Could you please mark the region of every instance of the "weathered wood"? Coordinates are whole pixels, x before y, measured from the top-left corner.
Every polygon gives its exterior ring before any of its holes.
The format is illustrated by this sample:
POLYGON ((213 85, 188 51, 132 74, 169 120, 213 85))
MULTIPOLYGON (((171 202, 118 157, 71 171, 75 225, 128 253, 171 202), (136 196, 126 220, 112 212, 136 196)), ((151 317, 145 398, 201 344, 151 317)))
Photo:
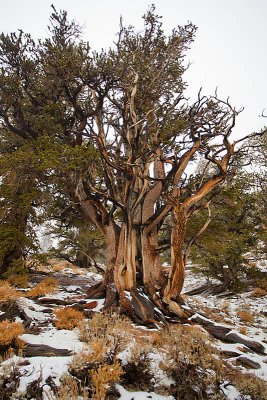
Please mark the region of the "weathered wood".
POLYGON ((244 345, 256 353, 265 355, 265 347, 260 343, 243 337, 234 332, 232 332, 232 328, 223 326, 216 325, 213 321, 203 318, 202 319, 200 315, 196 315, 190 318, 191 321, 196 322, 202 326, 214 337, 225 342, 232 343, 239 343, 244 345))
POLYGON ((212 287, 212 284, 211 283, 207 283, 205 284, 200 286, 196 288, 191 290, 184 293, 186 295, 196 295, 200 294, 204 292, 212 287))
POLYGON ((221 350, 220 353, 221 356, 226 357, 232 358, 236 357, 239 357, 240 355, 240 353, 234 351, 226 350, 221 350))
POLYGON ((226 335, 226 339, 231 342, 235 343, 239 343, 244 345, 246 346, 255 352, 261 354, 265 355, 265 347, 261 344, 258 342, 247 339, 244 338, 233 332, 231 332, 226 335))
POLYGON ((24 356, 27 357, 34 357, 41 356, 45 357, 62 356, 62 357, 66 356, 70 356, 73 352, 67 349, 59 349, 51 347, 46 345, 38 344, 26 344, 25 348, 23 350, 24 356))
POLYGON ((65 300, 54 298, 47 298, 43 297, 45 298, 40 298, 38 299, 38 303, 52 305, 50 304, 61 305, 69 305, 73 303, 65 300))
POLYGON ((259 363, 252 360, 244 356, 241 356, 236 359, 236 361, 237 363, 242 365, 246 367, 247 368, 254 369, 258 369, 262 366, 259 363))
POLYGON ((1 311, 3 311, 3 314, 0 315, 0 322, 1 322, 7 319, 12 321, 16 319, 17 317, 21 319, 22 319, 24 327, 26 328, 30 325, 32 320, 28 316, 25 312, 25 311, 20 309, 19 305, 18 305, 15 303, 11 304, 3 305, 2 304, 1 311))

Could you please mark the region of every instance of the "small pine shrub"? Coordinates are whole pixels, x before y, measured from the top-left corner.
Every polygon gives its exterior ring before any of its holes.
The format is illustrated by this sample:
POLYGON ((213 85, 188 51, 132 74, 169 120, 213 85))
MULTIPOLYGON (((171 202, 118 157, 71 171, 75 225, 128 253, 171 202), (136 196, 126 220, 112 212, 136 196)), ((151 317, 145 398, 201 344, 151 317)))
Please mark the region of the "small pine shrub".
POLYGON ((150 368, 151 362, 150 355, 152 351, 152 347, 146 346, 141 347, 141 346, 138 342, 132 349, 130 358, 126 364, 123 367, 124 374, 122 378, 122 384, 128 389, 133 390, 135 389, 147 391, 148 390, 153 390, 153 386, 152 382, 153 374, 150 368))
POLYGON ((55 326, 59 329, 66 329, 71 330, 74 328, 79 326, 84 317, 83 313, 70 307, 66 307, 64 308, 56 309, 55 312, 56 319, 55 322, 55 326))
POLYGON ((31 298, 35 298, 43 296, 54 292, 58 284, 58 282, 55 278, 49 277, 43 280, 33 288, 28 291, 26 295, 27 297, 31 298))
POLYGON ((19 295, 17 291, 12 287, 10 285, 7 281, 4 281, 0 282, 0 303, 13 303, 18 299, 19 295))
POLYGON ((21 324, 23 323, 15 322, 11 322, 7 320, 5 320, 0 323, 0 346, 6 347, 14 343, 18 337, 19 336, 23 334, 25 330, 23 325, 21 324))

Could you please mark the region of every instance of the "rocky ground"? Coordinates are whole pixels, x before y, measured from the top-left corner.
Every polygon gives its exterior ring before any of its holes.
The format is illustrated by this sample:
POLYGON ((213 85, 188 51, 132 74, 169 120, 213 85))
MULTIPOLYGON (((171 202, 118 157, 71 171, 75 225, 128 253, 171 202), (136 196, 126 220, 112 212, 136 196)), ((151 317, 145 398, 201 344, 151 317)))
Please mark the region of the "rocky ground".
MULTIPOLYGON (((71 330, 55 328, 54 322, 56 309, 72 306, 77 310, 81 310, 86 317, 91 318, 94 313, 100 313, 105 299, 88 299, 86 295, 86 289, 101 279, 101 275, 96 271, 90 272, 59 261, 54 261, 50 265, 39 267, 31 271, 28 288, 20 289, 19 296, 13 304, 0 303, 0 321, 9 320, 23 323, 25 331, 19 338, 22 344, 21 350, 5 354, 0 365, 0 399, 41 399, 50 400, 55 398, 55 387, 59 386, 61 377, 67 373, 69 365, 75 354, 81 353, 84 349, 84 344, 79 337, 79 332, 77 328, 71 330), (52 293, 30 298, 26 297, 28 291, 49 276, 56 279, 57 285, 52 293)), ((208 339, 213 347, 219 351, 218 356, 233 373, 237 370, 243 373, 250 373, 263 380, 267 381, 266 296, 258 297, 252 297, 249 290, 244 293, 238 294, 225 293, 219 296, 213 296, 207 293, 193 296, 185 296, 186 302, 195 312, 191 319, 191 323, 197 325, 199 329, 209 333, 208 339)), ((148 386, 147 391, 128 390, 122 385, 116 384, 117 397, 112 397, 126 400, 155 399, 174 399, 167 393, 155 394, 148 386)), ((221 395, 227 400, 244 399, 261 400, 260 398, 242 397, 236 387, 226 380, 221 382, 221 395)), ((185 292, 194 288, 205 282, 205 277, 197 275, 188 270, 185 286, 185 292)))

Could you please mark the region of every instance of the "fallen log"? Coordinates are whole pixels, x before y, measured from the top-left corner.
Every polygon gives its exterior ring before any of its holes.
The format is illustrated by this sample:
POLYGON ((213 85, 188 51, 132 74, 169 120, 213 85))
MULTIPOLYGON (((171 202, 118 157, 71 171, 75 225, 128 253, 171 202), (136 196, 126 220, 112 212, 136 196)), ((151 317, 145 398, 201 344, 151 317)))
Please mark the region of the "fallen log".
POLYGON ((253 369, 258 369, 262 366, 259 363, 252 360, 244 356, 241 356, 236 359, 236 361, 237 363, 242 365, 246 367, 246 368, 253 369))
POLYGON ((38 299, 38 303, 46 305, 52 305, 50 304, 59 305, 66 305, 64 306, 71 304, 71 303, 65 300, 54 298, 49 298, 43 297, 45 298, 40 298, 38 299))
POLYGON ((205 328, 214 338, 221 340, 228 343, 237 343, 245 345, 246 347, 259 354, 265 355, 265 346, 258 342, 243 337, 232 331, 231 327, 217 325, 212 321, 198 314, 191 316, 190 320, 199 324, 205 328))
POLYGON ((244 345, 249 348, 255 352, 259 354, 265 355, 265 348, 261 343, 247 339, 244 338, 233 332, 229 332, 231 333, 226 334, 226 339, 231 342, 234 343, 239 343, 244 345))
POLYGON ((59 349, 51 347, 47 345, 26 343, 25 347, 23 349, 23 353, 25 357, 35 357, 39 356, 48 357, 60 356, 62 357, 66 356, 70 356, 73 352, 67 349, 59 349))

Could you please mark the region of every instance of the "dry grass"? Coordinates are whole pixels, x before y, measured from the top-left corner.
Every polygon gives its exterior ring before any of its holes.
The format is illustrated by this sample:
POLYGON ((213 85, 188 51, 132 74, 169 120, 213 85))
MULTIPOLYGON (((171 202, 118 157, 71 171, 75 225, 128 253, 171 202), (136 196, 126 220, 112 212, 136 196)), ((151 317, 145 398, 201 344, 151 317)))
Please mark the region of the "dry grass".
POLYGON ((90 398, 97 400, 102 400, 106 399, 106 393, 114 383, 119 381, 124 372, 118 360, 112 359, 109 355, 109 348, 102 345, 102 341, 95 340, 90 346, 90 350, 86 350, 74 356, 70 366, 71 373, 87 386, 91 394, 90 398))
POLYGON ((240 333, 246 336, 247 336, 248 332, 247 328, 245 327, 240 327, 239 330, 240 333))
POLYGON ((11 322, 7 320, 5 320, 0 323, 0 346, 8 346, 14 343, 18 337, 19 336, 23 334, 25 330, 23 325, 21 323, 15 322, 11 322))
POLYGON ((12 303, 16 301, 19 298, 20 294, 6 281, 1 281, 0 284, 0 303, 12 303))
POLYGON ((55 310, 55 315, 56 319, 55 322, 55 326, 59 329, 64 329, 71 330, 74 328, 79 326, 84 317, 83 313, 70 307, 66 307, 64 308, 60 308, 55 310))
POLYGON ((258 298, 262 297, 267 296, 267 291, 261 288, 258 287, 254 289, 251 294, 250 297, 257 298, 258 298))
POLYGON ((11 285, 20 288, 27 288, 29 285, 29 279, 28 274, 22 274, 24 275, 19 274, 15 274, 8 277, 8 281, 10 284, 11 285))
POLYGON ((58 283, 58 282, 55 278, 50 277, 43 279, 41 282, 27 292, 26 296, 30 298, 35 298, 39 297, 52 293, 56 290, 58 283))
POLYGON ((239 319, 243 321, 243 322, 252 323, 254 322, 254 318, 253 314, 249 311, 248 310, 244 310, 240 309, 241 310, 238 310, 236 314, 239 318, 239 319))
POLYGON ((54 265, 51 267, 54 273, 63 271, 66 267, 67 266, 61 265, 54 265))

